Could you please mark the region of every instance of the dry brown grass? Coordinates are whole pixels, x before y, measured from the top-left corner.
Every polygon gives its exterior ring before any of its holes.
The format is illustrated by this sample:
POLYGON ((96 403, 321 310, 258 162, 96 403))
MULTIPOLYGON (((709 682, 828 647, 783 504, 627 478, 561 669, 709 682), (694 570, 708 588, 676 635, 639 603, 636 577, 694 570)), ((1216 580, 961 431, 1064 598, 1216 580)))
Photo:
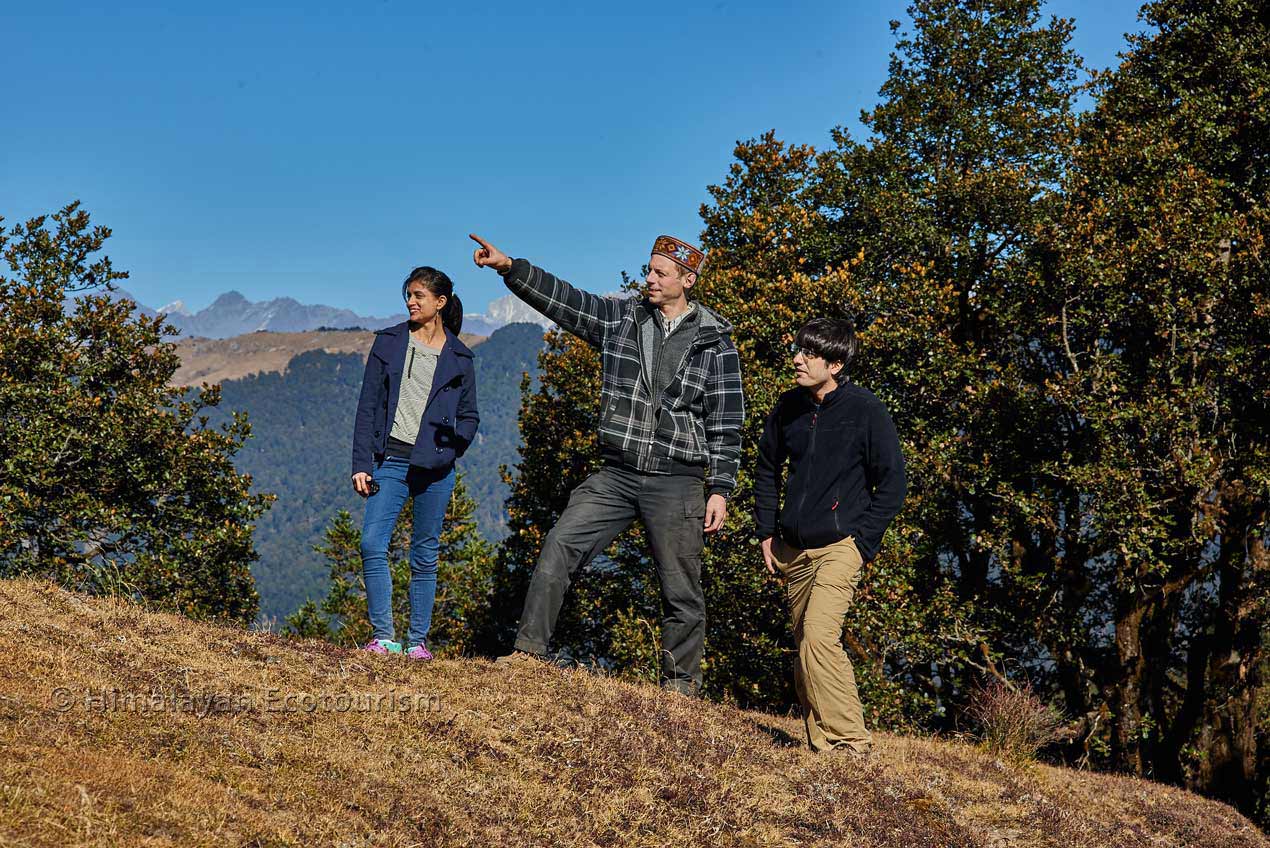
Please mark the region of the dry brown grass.
POLYGON ((84 598, 34 580, 0 582, 0 845, 241 845, 264 846, 600 845, 1101 846, 1265 846, 1270 842, 1228 807, 1148 782, 1044 767, 1003 765, 973 746, 937 740, 879 735, 875 761, 811 754, 798 745, 798 722, 690 700, 582 672, 542 668, 506 670, 482 661, 442 661, 423 666, 264 634, 200 624, 112 600, 84 598), (340 710, 339 694, 422 699, 417 711, 340 710), (283 696, 303 692, 330 699, 309 712, 285 707, 283 696), (158 692, 160 708, 142 708, 158 692), (115 701, 90 699, 114 691, 115 701))

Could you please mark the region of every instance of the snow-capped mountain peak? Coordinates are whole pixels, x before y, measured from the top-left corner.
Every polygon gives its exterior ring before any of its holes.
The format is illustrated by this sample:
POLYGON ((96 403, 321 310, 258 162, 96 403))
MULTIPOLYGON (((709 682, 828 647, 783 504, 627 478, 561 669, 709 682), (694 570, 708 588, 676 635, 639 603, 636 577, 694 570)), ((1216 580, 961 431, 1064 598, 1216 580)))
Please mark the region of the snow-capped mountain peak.
POLYGON ((535 323, 545 326, 551 326, 552 322, 540 313, 526 304, 514 295, 509 294, 489 302, 487 313, 492 322, 502 325, 520 322, 535 323))
MULTIPOLYGON (((213 338, 226 338, 256 331, 299 332, 325 327, 332 328, 361 327, 373 330, 396 324, 404 319, 404 315, 385 317, 360 316, 350 310, 314 304, 302 304, 288 296, 265 301, 250 301, 239 291, 228 291, 218 296, 210 306, 191 312, 181 300, 174 300, 157 311, 167 316, 167 322, 176 328, 178 336, 199 336, 213 338)), ((510 294, 492 301, 486 313, 464 315, 463 332, 486 336, 508 323, 528 322, 550 327, 552 322, 510 294)), ((152 314, 142 305, 141 312, 152 314)), ((114 296, 127 296, 121 290, 114 296)))

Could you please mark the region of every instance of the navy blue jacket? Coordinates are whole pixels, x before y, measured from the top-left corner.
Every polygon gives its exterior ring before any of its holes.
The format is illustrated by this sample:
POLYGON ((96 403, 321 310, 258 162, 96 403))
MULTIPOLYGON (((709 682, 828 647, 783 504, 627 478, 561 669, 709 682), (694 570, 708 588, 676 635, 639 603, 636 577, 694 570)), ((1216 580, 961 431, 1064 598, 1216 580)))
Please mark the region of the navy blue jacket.
MULTIPOLYGON (((410 464, 432 469, 448 468, 467 448, 474 438, 479 422, 473 355, 470 349, 447 329, 443 348, 438 360, 431 391, 410 460, 410 464)), ((398 401, 408 345, 408 321, 377 331, 368 359, 356 413, 352 452, 352 474, 363 472, 373 475, 375 458, 384 453, 398 401)))
POLYGON ((783 393, 767 421, 759 446, 754 482, 756 532, 760 539, 779 534, 787 544, 799 549, 826 547, 851 535, 865 562, 876 558, 887 525, 902 507, 907 488, 903 458, 895 427, 884 406, 872 393, 851 383, 834 388, 818 406, 809 392, 802 387, 783 393), (779 486, 786 461, 790 465, 782 506, 779 486))

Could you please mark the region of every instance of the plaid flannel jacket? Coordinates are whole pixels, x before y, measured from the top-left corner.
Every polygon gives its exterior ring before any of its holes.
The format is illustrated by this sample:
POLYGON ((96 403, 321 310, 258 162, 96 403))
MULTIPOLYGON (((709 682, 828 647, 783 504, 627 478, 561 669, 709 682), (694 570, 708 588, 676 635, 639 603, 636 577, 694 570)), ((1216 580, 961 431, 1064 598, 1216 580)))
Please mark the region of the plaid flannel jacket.
POLYGON ((653 320, 655 309, 641 298, 600 297, 580 290, 523 259, 516 259, 504 279, 510 291, 565 329, 600 350, 602 361, 602 385, 599 439, 602 447, 620 454, 625 464, 643 473, 669 474, 679 465, 699 466, 705 469, 705 483, 711 494, 728 495, 736 484, 745 411, 738 353, 730 337, 732 326, 724 318, 698 304, 700 319, 697 336, 660 401, 661 415, 657 414, 650 386, 642 366, 639 327, 644 321, 653 320))

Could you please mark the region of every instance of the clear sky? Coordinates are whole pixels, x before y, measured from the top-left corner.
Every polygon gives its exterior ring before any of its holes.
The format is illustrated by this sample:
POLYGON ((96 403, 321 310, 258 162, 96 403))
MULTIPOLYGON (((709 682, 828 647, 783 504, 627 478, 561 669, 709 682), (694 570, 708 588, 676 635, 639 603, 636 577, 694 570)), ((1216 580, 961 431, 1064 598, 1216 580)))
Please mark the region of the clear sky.
MULTIPOLYGON (((723 180, 736 142, 773 128, 786 141, 824 146, 835 124, 858 130, 857 114, 875 104, 893 42, 886 22, 906 18, 905 3, 807 2, 624 3, 607 12, 597 3, 318 2, 181 4, 0 2, 0 74, 5 91, 0 116, 0 213, 9 225, 81 198, 96 222, 114 229, 107 253, 133 277, 122 286, 152 308, 180 299, 196 310, 232 288, 255 300, 284 296, 380 316, 401 312, 400 281, 415 264, 433 264, 450 273, 469 313, 506 292, 496 276, 471 265, 472 230, 590 290, 615 291, 621 269, 637 273, 656 235, 665 232, 695 241, 707 185, 723 180)), ((1046 10, 1076 20, 1075 48, 1093 68, 1113 65, 1125 32, 1139 30, 1136 4, 1122 0, 1054 0, 1046 10)))

